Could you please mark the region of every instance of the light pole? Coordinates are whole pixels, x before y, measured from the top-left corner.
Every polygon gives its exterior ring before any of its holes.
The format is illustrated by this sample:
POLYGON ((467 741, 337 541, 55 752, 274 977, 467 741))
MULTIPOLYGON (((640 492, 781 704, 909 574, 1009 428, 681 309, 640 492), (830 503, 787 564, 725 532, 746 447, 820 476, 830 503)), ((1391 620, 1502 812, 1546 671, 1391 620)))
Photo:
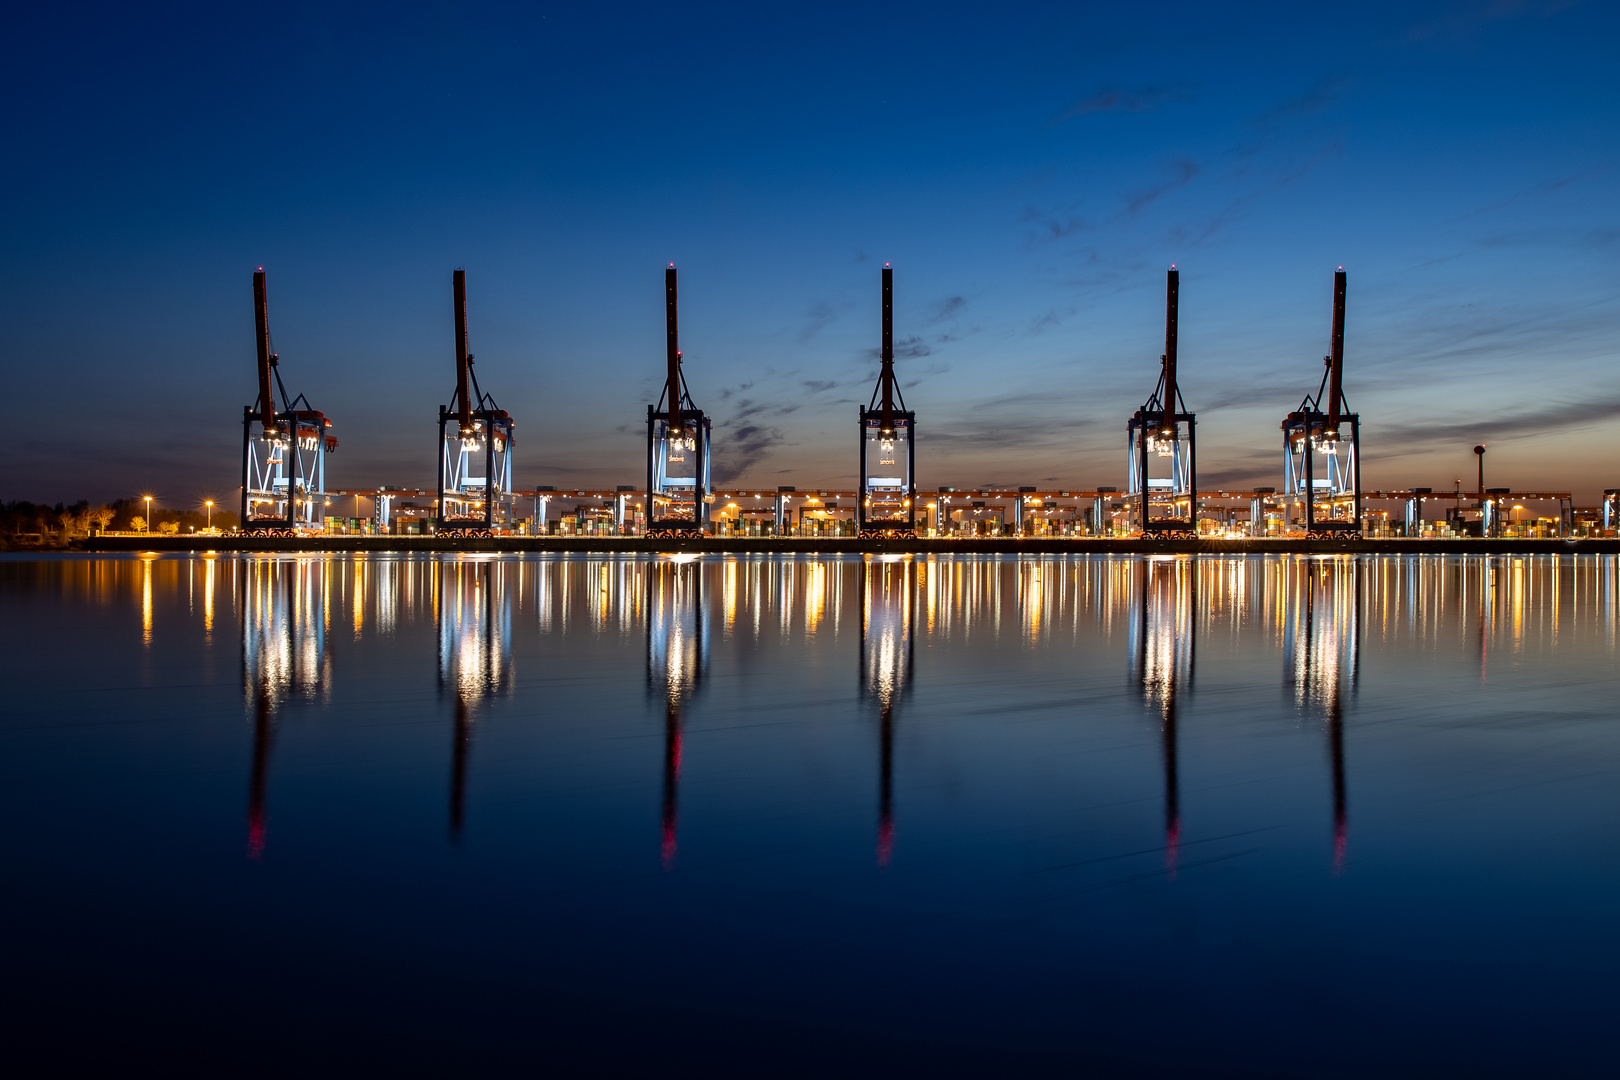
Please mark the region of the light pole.
POLYGON ((211 513, 214 502, 213 500, 205 500, 205 506, 207 507, 208 517, 207 519, 208 523, 208 527, 211 531, 211 513))
POLYGON ((152 530, 153 524, 151 513, 152 507, 152 495, 143 496, 146 506, 146 514, 145 518, 146 524, 146 530, 149 534, 152 530))

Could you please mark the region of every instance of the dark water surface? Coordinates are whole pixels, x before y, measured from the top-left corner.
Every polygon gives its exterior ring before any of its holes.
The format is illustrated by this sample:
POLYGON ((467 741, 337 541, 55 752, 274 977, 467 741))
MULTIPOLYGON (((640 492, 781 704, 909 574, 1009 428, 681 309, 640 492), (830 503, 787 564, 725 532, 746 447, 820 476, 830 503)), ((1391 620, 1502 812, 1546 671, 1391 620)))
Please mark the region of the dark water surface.
POLYGON ((0 559, 5 688, 0 755, 8 1045, 36 1067, 144 1065, 219 1075, 334 1071, 690 1075, 1018 1074, 1472 1077, 1608 1073, 1620 998, 1620 723, 1615 716, 1617 564, 1612 558, 893 558, 219 557, 0 559))

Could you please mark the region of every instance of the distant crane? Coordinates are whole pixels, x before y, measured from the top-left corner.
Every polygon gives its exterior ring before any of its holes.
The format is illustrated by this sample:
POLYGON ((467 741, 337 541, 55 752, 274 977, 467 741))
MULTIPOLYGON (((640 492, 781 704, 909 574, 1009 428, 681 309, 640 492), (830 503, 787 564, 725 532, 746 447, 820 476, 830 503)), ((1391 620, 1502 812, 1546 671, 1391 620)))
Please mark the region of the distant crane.
POLYGON ((1359 535, 1361 528, 1361 494, 1359 470, 1359 415, 1351 412, 1343 392, 1346 274, 1341 266, 1335 274, 1330 354, 1324 357, 1324 375, 1315 398, 1309 396, 1281 422, 1284 439, 1284 494, 1291 516, 1297 512, 1308 537, 1329 538, 1359 535))
POLYGON ((266 277, 262 266, 253 275, 258 383, 258 395, 253 406, 245 406, 240 519, 242 531, 249 536, 288 534, 300 529, 317 530, 325 526, 325 455, 336 450, 339 441, 326 432, 332 423, 320 412, 312 409, 303 394, 290 398, 280 377, 278 354, 272 350, 268 319, 266 277), (281 409, 275 408, 279 389, 281 409))
POLYGON ((1154 392, 1127 424, 1128 492, 1133 499, 1138 533, 1151 537, 1196 537, 1197 529, 1195 414, 1188 412, 1177 381, 1179 271, 1172 265, 1167 274, 1165 347, 1161 359, 1161 376, 1154 392), (1168 466, 1168 476, 1154 477, 1155 465, 1162 471, 1168 466), (1181 438, 1180 425, 1186 423, 1186 439, 1181 438))
POLYGON ((713 500, 710 484, 711 420, 693 404, 684 379, 678 329, 677 270, 672 262, 665 271, 667 368, 664 389, 656 405, 648 405, 648 477, 647 536, 669 538, 700 534, 709 519, 709 505, 713 500))
POLYGON ((450 405, 439 409, 439 459, 437 531, 474 536, 492 536, 496 523, 509 524, 513 491, 512 465, 513 421, 508 413, 498 408, 493 398, 481 391, 473 367, 474 356, 468 349, 465 281, 464 270, 453 271, 453 295, 457 384, 450 405))
POLYGON ((910 536, 915 533, 913 508, 916 500, 915 463, 915 413, 907 411, 893 371, 892 268, 886 263, 882 271, 882 329, 879 378, 868 407, 860 408, 860 489, 857 500, 857 534, 864 538, 910 536))

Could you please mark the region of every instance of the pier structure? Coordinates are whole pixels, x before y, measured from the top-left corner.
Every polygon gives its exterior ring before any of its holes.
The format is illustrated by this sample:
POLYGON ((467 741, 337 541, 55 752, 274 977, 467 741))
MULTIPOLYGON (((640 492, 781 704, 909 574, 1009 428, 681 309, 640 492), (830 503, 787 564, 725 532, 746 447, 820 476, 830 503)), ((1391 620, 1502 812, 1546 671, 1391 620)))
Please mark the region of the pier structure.
POLYGON ((710 463, 711 421, 693 402, 684 378, 683 357, 679 344, 677 270, 672 262, 665 271, 666 331, 666 380, 658 403, 648 406, 647 505, 645 509, 648 535, 659 537, 675 537, 703 533, 708 522, 713 495, 710 489, 710 463))
POLYGON ((263 267, 253 273, 258 392, 254 405, 244 407, 242 472, 239 521, 244 532, 253 536, 290 535, 301 530, 319 531, 323 527, 326 501, 325 456, 337 448, 338 440, 327 433, 332 421, 311 407, 303 394, 290 398, 280 375, 278 354, 273 350, 267 311, 267 282, 263 267), (277 408, 278 390, 281 407, 277 408))
POLYGON ((1320 386, 1283 420, 1284 472, 1281 489, 1197 490, 1196 423, 1179 384, 1179 271, 1167 271, 1165 337, 1158 384, 1127 424, 1127 485, 1055 491, 1037 485, 945 486, 920 496, 916 473, 916 417, 906 406, 894 369, 892 266, 882 268, 880 372, 870 402, 859 410, 859 456, 854 488, 715 489, 711 475, 711 419, 695 406, 686 382, 679 336, 676 268, 665 271, 666 365, 662 394, 649 408, 646 482, 587 489, 515 485, 512 418, 479 386, 468 344, 465 273, 457 269, 452 278, 457 383, 449 406, 441 407, 437 489, 393 487, 327 489, 324 458, 338 446, 328 418, 285 390, 270 337, 264 269, 253 274, 259 397, 245 409, 240 531, 247 536, 345 535, 649 537, 667 539, 786 537, 875 541, 984 538, 1235 539, 1526 538, 1613 536, 1620 527, 1620 489, 1606 489, 1601 505, 1576 509, 1570 492, 1485 488, 1481 443, 1476 490, 1361 490, 1359 420, 1344 391, 1346 273, 1336 271, 1330 343, 1320 386))
POLYGON ((1139 535, 1172 538, 1191 537, 1197 534, 1196 416, 1188 410, 1179 390, 1177 366, 1179 301, 1179 272, 1174 265, 1167 272, 1165 340, 1157 389, 1127 422, 1127 457, 1129 508, 1134 513, 1133 532, 1139 535), (1181 425, 1186 424, 1186 439, 1181 438, 1181 425))
POLYGON ((1284 494, 1289 504, 1289 529, 1299 528, 1310 538, 1328 538, 1359 534, 1363 529, 1359 467, 1359 415, 1350 410, 1343 389, 1346 274, 1341 266, 1335 273, 1333 309, 1329 353, 1324 358, 1324 372, 1316 396, 1306 395, 1298 409, 1286 416, 1282 423, 1284 458, 1284 494))
MULTIPOLYGON (((1135 536, 1133 509, 1125 494, 1111 487, 1065 490, 1009 486, 974 489, 945 488, 917 499, 915 538, 1123 538, 1135 536)), ((851 489, 754 488, 712 489, 714 512, 706 528, 677 536, 859 538, 856 510, 861 492, 851 489)), ((533 512, 493 531, 498 536, 653 536, 645 522, 646 491, 619 484, 613 488, 569 488, 552 486, 513 490, 514 499, 531 505, 533 512)), ((1365 534, 1371 538, 1419 537, 1452 538, 1481 535, 1484 515, 1477 493, 1416 489, 1363 491, 1365 534)), ((336 534, 431 536, 437 508, 432 488, 332 489, 327 531, 336 534), (340 516, 340 507, 354 513, 340 516)), ((1198 537, 1210 539, 1303 538, 1286 527, 1286 500, 1273 488, 1201 491, 1198 506, 1198 537)), ((1570 491, 1497 491, 1484 496, 1496 505, 1496 536, 1568 536, 1578 522, 1570 491)), ((1588 511, 1593 529, 1599 526, 1597 510, 1588 511)))
POLYGON ((449 405, 439 407, 439 463, 436 530, 475 536, 492 536, 496 527, 510 524, 513 477, 512 470, 513 419, 480 389, 473 367, 474 356, 468 349, 465 278, 464 270, 456 269, 452 281, 456 367, 456 388, 449 405))
POLYGON ((915 536, 915 413, 907 410, 894 375, 892 300, 892 267, 885 263, 882 272, 880 373, 869 406, 860 408, 859 487, 855 501, 856 533, 863 538, 915 536))

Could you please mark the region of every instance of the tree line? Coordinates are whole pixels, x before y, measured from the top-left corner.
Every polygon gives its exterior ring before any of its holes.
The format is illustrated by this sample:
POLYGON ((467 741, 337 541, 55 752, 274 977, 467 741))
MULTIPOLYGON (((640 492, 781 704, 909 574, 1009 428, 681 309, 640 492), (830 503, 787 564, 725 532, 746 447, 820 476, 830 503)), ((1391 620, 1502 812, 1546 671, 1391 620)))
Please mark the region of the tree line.
MULTIPOLYGON (((200 531, 208 526, 208 511, 154 508, 148 521, 145 500, 133 496, 97 506, 84 499, 70 505, 60 502, 53 504, 19 500, 0 503, 0 537, 9 545, 28 542, 62 544, 86 537, 96 532, 119 531, 151 532, 172 534, 200 531)), ((212 514, 213 527, 229 530, 237 525, 237 514, 215 507, 212 514)))

